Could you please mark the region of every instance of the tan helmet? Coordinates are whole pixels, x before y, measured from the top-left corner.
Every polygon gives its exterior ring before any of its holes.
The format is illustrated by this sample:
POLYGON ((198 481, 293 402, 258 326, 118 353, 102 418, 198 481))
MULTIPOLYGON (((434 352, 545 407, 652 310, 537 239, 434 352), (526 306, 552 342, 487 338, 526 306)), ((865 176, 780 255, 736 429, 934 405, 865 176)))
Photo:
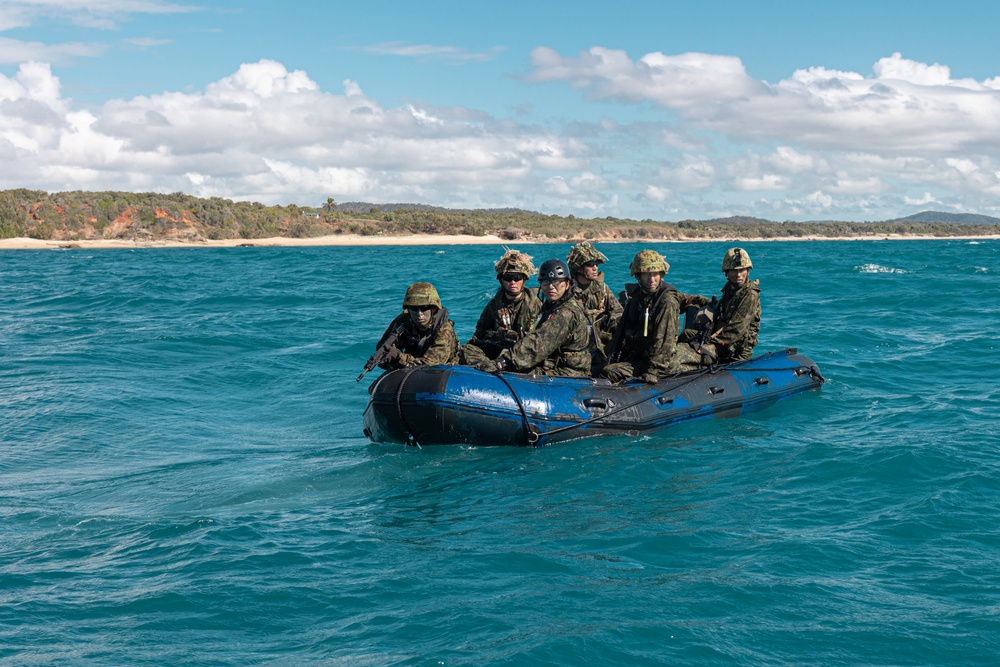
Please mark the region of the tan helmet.
POLYGON ((731 270, 748 269, 752 269, 752 263, 750 257, 744 249, 736 247, 727 251, 722 262, 722 273, 731 270))
POLYGON ((524 275, 526 279, 535 274, 535 268, 532 264, 531 257, 516 250, 507 250, 503 256, 498 260, 494 264, 496 275, 498 279, 503 275, 507 273, 520 273, 524 275))
POLYGON ((425 282, 417 282, 410 285, 406 291, 403 303, 403 308, 425 306, 433 306, 438 308, 442 307, 438 293, 432 284, 425 282))
POLYGON ((585 263, 593 261, 600 263, 605 263, 609 260, 604 254, 599 251, 589 242, 581 242, 570 249, 567 255, 566 260, 573 274, 577 273, 585 263))
POLYGON ((664 257, 654 250, 647 249, 641 251, 636 254, 630 265, 630 272, 632 276, 636 275, 643 272, 661 272, 665 274, 669 271, 669 266, 664 257))

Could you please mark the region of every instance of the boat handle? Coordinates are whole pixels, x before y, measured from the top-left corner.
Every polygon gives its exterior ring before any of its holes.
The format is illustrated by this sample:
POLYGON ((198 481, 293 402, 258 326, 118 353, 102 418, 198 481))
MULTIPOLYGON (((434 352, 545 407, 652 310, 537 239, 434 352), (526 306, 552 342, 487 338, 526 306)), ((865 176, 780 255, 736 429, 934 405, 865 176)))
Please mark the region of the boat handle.
POLYGON ((662 396, 657 399, 658 403, 662 405, 665 404, 672 404, 676 398, 673 396, 662 396))
POLYGON ((801 377, 801 376, 810 374, 811 369, 803 366, 795 369, 794 373, 796 377, 801 377))
POLYGON ((608 403, 605 399, 593 398, 588 398, 583 401, 585 407, 592 409, 599 409, 606 410, 608 407, 608 403))
POLYGON ((726 390, 725 389, 724 387, 713 386, 708 389, 708 391, 713 395, 722 393, 726 390))
POLYGON ((758 386, 767 385, 770 381, 768 377, 759 377, 753 382, 758 386))

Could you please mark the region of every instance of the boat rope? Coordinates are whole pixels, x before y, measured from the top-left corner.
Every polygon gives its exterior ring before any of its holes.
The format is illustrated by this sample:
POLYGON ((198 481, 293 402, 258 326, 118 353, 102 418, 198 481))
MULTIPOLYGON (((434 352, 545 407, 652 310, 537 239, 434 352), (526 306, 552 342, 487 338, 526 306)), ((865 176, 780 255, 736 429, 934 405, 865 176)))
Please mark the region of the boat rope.
POLYGON ((412 429, 403 413, 401 402, 401 397, 404 386, 410 376, 419 366, 413 366, 404 368, 402 377, 396 391, 396 401, 397 413, 402 424, 406 432, 406 445, 421 448, 412 429))
POLYGON ((515 389, 499 370, 491 373, 499 378, 506 386, 515 400, 521 414, 524 425, 525 440, 525 444, 533 447, 538 446, 539 438, 539 434, 538 430, 530 421, 528 417, 522 401, 515 389))
POLYGON ((600 421, 616 414, 675 391, 707 374, 714 374, 719 370, 732 371, 796 371, 801 369, 813 376, 822 384, 825 380, 815 364, 810 367, 800 366, 796 368, 783 367, 779 368, 745 367, 735 367, 728 365, 723 369, 713 366, 698 371, 687 377, 685 381, 662 391, 658 391, 646 397, 596 416, 572 424, 547 431, 544 435, 549 436, 556 433, 567 431, 592 423, 600 421))
POLYGON ((716 371, 712 369, 701 369, 684 380, 686 381, 662 391, 658 391, 648 396, 628 404, 613 409, 601 415, 550 430, 545 433, 546 436, 561 432, 567 431, 592 423, 599 421, 623 411, 632 408, 641 404, 658 398, 666 394, 674 391, 707 374, 711 374, 716 371))

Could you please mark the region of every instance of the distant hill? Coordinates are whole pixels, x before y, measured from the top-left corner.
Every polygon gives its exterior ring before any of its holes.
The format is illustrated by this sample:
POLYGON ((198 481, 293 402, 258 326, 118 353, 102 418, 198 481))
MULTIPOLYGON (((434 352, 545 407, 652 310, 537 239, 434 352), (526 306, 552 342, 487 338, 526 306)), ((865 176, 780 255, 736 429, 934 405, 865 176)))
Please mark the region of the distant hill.
POLYGON ((29 238, 63 241, 114 239, 144 242, 175 240, 195 243, 218 239, 306 238, 333 235, 389 236, 423 234, 480 236, 493 235, 505 240, 548 241, 647 241, 711 239, 834 238, 884 238, 903 235, 938 237, 973 236, 1000 236, 1000 218, 979 215, 930 212, 886 222, 776 222, 748 216, 731 216, 702 221, 687 219, 678 222, 622 219, 609 216, 591 219, 545 214, 513 208, 464 210, 409 203, 376 204, 365 202, 334 203, 332 198, 318 207, 293 205, 277 206, 212 197, 203 199, 182 193, 80 192, 50 193, 25 189, 0 190, 0 238, 29 238))
POLYGON ((908 222, 941 222, 958 224, 994 225, 1000 224, 1000 218, 977 214, 957 213, 950 213, 934 211, 927 211, 890 221, 889 222, 901 221, 908 222))

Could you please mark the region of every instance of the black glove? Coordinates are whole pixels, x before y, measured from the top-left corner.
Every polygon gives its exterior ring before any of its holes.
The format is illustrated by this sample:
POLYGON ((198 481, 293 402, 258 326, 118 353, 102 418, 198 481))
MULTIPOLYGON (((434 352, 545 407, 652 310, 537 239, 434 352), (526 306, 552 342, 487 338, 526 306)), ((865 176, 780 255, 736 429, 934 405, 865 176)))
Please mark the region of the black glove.
POLYGON ((401 355, 401 351, 393 344, 386 348, 385 360, 384 363, 390 364, 398 361, 401 355))
POLYGON ((632 378, 633 368, 630 363, 622 362, 607 365, 602 371, 603 376, 612 382, 616 383, 632 378))

